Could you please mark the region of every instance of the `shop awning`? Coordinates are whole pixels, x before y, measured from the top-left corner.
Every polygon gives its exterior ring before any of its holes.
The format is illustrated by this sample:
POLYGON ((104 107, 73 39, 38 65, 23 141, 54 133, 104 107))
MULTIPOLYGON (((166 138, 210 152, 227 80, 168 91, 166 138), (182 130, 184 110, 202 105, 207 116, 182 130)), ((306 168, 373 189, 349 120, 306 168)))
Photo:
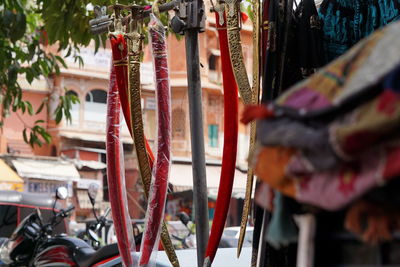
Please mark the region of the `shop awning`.
POLYGON ((96 170, 101 170, 106 169, 107 165, 105 163, 97 161, 90 161, 74 159, 72 160, 71 160, 74 164, 79 170, 83 169, 96 170))
POLYGON ((4 161, 0 159, 0 190, 9 190, 22 191, 23 189, 24 180, 7 165, 4 161))
MULTIPOLYGON (((60 133, 60 136, 70 139, 74 139, 92 142, 105 143, 106 139, 106 137, 105 133, 101 134, 82 133, 78 132, 67 132, 65 131, 60 133)), ((123 135, 122 140, 124 144, 133 144, 132 138, 128 136, 124 137, 123 135)))
POLYGON ((11 161, 20 176, 26 178, 31 178, 48 180, 65 181, 77 181, 81 178, 76 168, 73 163, 61 160, 29 159, 23 158, 19 158, 11 161))
MULTIPOLYGON (((169 181, 173 186, 175 192, 190 190, 193 188, 192 167, 190 164, 172 164, 171 169, 171 173, 169 181)), ((220 179, 221 170, 221 166, 206 166, 206 170, 207 182, 208 193, 210 196, 217 195, 220 179)), ((234 180, 232 197, 237 198, 244 198, 246 187, 247 174, 237 170, 235 172, 235 178, 234 180)))

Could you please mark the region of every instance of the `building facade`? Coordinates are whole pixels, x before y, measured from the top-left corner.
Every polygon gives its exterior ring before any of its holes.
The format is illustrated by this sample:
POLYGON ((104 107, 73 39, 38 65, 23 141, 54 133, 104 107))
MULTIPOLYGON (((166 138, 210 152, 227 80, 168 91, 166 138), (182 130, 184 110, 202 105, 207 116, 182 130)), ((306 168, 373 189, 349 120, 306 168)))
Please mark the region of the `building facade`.
MULTIPOLYGON (((31 102, 35 109, 46 99, 51 105, 35 116, 17 113, 9 114, 0 133, 0 153, 12 157, 53 157, 73 163, 80 176, 70 181, 72 198, 77 207, 77 220, 90 216, 90 207, 85 191, 91 182, 97 183, 104 189, 101 195, 103 201, 99 208, 107 206, 108 197, 105 165, 106 161, 105 144, 106 106, 111 54, 108 44, 105 49, 101 49, 95 55, 93 46, 82 48, 81 53, 84 63, 82 68, 71 58, 65 59, 69 69, 62 69, 60 75, 42 79, 29 85, 22 76, 19 80, 24 93, 22 98, 31 102), (46 121, 43 125, 52 136, 53 140, 51 144, 32 148, 23 141, 22 131, 26 125, 32 125, 37 120, 46 121), (72 106, 72 120, 69 124, 65 120, 57 125, 54 120, 54 110, 61 94, 75 94, 81 102, 72 106)), ((214 14, 208 15, 205 32, 199 35, 203 108, 203 118, 206 156, 207 160, 218 166, 222 159, 223 139, 224 133, 223 114, 223 94, 220 52, 214 14)), ((189 113, 184 40, 179 40, 171 33, 168 37, 168 56, 172 101, 172 147, 173 159, 177 162, 190 163, 191 154, 189 113)), ((149 47, 144 48, 144 59, 141 67, 142 107, 145 134, 154 149, 156 137, 156 105, 153 67, 149 47)), ((125 124, 123 124, 122 137, 124 152, 126 178, 131 218, 143 218, 144 212, 142 193, 133 142, 125 124)), ((240 124, 237 168, 245 171, 247 167, 248 139, 249 129, 240 124)), ((252 46, 251 23, 247 22, 242 27, 242 37, 243 51, 248 72, 251 73, 252 46)), ((43 184, 51 183, 51 179, 38 179, 39 186, 23 187, 28 191, 35 191, 35 188, 51 188, 43 184)), ((237 172, 241 179, 236 189, 244 191, 245 173, 237 172)), ((213 171, 207 179, 220 180, 218 171, 213 171)), ((171 176, 185 169, 176 163, 171 176)), ((215 193, 218 183, 211 182, 215 193)), ((191 179, 189 172, 186 179, 191 179)), ((242 102, 239 110, 243 109, 242 102)), ((170 179, 173 187, 174 180, 170 179)))

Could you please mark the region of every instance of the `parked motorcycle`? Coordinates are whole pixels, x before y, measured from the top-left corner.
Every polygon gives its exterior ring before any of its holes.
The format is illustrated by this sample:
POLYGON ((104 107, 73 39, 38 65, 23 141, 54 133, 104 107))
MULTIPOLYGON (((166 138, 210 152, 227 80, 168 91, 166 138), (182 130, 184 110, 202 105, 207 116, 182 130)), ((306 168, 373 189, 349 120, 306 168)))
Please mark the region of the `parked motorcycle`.
POLYGON ((109 229, 112 224, 112 221, 107 219, 108 216, 111 210, 110 208, 107 208, 104 214, 100 216, 98 216, 95 209, 95 205, 96 199, 99 189, 99 185, 94 183, 89 185, 88 191, 88 195, 90 202, 92 206, 92 211, 95 219, 86 222, 86 229, 78 234, 77 237, 85 241, 95 249, 99 249, 103 245, 109 243, 104 241, 108 240, 107 239, 109 229))
POLYGON ((184 249, 195 248, 196 246, 196 241, 195 237, 194 232, 190 224, 192 224, 192 223, 189 216, 184 212, 178 212, 177 216, 182 224, 184 225, 187 231, 187 233, 182 237, 175 234, 171 234, 172 239, 176 249, 184 249))
POLYGON ((65 234, 56 236, 53 235, 54 227, 60 223, 67 217, 68 217, 74 208, 73 206, 57 211, 54 208, 58 200, 62 200, 67 198, 68 192, 65 187, 59 187, 56 193, 56 199, 53 206, 53 211, 54 215, 52 219, 49 223, 43 223, 39 208, 34 212, 21 221, 10 238, 1 242, 0 247, 0 262, 4 265, 12 267, 17 266, 60 266, 83 267, 96 266, 112 259, 119 255, 117 244, 113 244, 105 246, 96 251, 95 249, 81 239, 68 237, 65 234))

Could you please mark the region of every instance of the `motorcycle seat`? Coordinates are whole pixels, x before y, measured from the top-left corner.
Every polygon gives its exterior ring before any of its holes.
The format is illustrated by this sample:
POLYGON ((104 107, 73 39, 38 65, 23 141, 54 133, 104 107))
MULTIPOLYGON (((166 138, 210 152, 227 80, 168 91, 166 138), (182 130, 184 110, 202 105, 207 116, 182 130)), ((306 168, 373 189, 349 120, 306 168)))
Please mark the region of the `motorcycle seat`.
POLYGON ((74 257, 79 267, 89 267, 104 260, 111 258, 114 256, 118 256, 119 252, 117 244, 113 244, 107 245, 105 246, 100 248, 99 250, 95 251, 93 248, 89 247, 85 247, 81 248, 74 253, 74 257))

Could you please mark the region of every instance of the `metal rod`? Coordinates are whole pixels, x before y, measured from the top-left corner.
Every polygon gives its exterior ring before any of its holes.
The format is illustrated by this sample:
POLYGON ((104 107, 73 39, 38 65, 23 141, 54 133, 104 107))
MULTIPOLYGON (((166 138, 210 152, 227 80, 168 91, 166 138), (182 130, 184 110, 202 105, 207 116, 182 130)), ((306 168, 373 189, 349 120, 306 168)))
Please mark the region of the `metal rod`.
POLYGON ((187 67, 188 92, 191 135, 192 157, 194 206, 195 210, 197 255, 198 267, 203 266, 203 262, 209 235, 208 206, 206 176, 203 121, 202 110, 202 91, 200 77, 199 60, 198 29, 192 28, 185 30, 186 57, 187 67))
POLYGON ((269 215, 267 211, 265 209, 263 213, 263 215, 261 232, 259 238, 260 238, 259 243, 258 250, 257 265, 255 266, 260 267, 266 266, 265 261, 266 259, 267 243, 265 239, 267 232, 268 225, 269 221, 269 215))

